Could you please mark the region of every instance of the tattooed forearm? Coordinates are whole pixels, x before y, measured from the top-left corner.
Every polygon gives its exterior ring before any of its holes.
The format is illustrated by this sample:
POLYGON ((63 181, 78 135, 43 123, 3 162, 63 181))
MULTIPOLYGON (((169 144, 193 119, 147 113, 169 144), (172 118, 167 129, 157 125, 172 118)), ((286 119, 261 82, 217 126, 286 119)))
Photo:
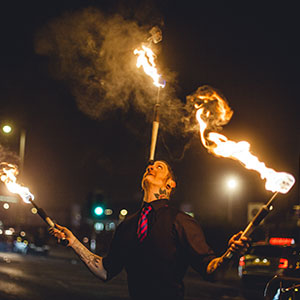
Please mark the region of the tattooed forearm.
POLYGON ((107 276, 106 270, 104 268, 102 262, 102 257, 96 255, 88 250, 84 245, 80 243, 78 239, 76 239, 72 245, 72 247, 75 252, 85 264, 92 273, 98 277, 103 280, 106 280, 107 276))
POLYGON ((91 264, 94 260, 95 259, 95 255, 91 252, 82 244, 77 240, 75 240, 72 246, 72 247, 78 255, 82 261, 83 260, 86 264, 91 264))

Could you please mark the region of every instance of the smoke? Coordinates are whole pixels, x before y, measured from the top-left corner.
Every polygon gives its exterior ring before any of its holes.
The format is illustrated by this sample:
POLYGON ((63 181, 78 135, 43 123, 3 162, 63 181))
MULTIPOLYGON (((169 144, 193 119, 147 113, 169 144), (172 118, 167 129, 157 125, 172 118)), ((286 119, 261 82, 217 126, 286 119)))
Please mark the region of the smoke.
POLYGON ((8 149, 0 144, 0 163, 6 163, 15 165, 19 165, 20 161, 19 156, 14 152, 8 149))
MULTIPOLYGON (((130 108, 145 115, 147 120, 152 120, 153 108, 157 98, 157 88, 153 85, 152 80, 142 70, 136 67, 136 57, 133 53, 134 49, 140 47, 142 43, 150 43, 153 50, 157 55, 160 50, 158 42, 162 39, 161 32, 155 24, 142 25, 133 19, 126 19, 120 15, 107 15, 95 8, 88 8, 72 13, 68 13, 52 21, 39 31, 36 36, 35 49, 38 54, 48 56, 50 60, 50 70, 55 77, 68 83, 80 110, 92 118, 101 120, 109 116, 109 112, 118 109, 126 112, 130 108)), ((185 108, 182 102, 175 95, 175 74, 164 68, 159 61, 159 72, 167 82, 166 87, 160 93, 161 128, 171 133, 175 133, 182 124, 185 108)))
POLYGON ((203 113, 201 117, 203 118, 207 126, 206 129, 208 131, 218 131, 222 130, 222 126, 226 125, 230 120, 233 114, 233 112, 229 106, 227 101, 225 97, 221 93, 221 92, 214 88, 208 85, 204 85, 199 87, 195 92, 187 97, 187 102, 197 108, 203 108, 203 113))

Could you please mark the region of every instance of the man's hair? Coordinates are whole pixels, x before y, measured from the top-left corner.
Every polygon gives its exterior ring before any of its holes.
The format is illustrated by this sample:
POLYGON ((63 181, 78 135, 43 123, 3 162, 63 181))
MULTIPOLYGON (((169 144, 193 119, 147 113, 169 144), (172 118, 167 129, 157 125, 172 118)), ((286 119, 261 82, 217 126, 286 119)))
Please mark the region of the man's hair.
MULTIPOLYGON (((176 178, 172 169, 168 162, 167 162, 163 160, 158 160, 166 164, 167 168, 168 168, 169 174, 167 179, 171 178, 176 184, 176 178)), ((172 191, 174 189, 173 187, 172 191)))
POLYGON ((174 181, 176 182, 176 178, 173 171, 171 167, 167 162, 163 160, 163 162, 167 165, 169 173, 169 177, 168 180, 170 178, 174 181))

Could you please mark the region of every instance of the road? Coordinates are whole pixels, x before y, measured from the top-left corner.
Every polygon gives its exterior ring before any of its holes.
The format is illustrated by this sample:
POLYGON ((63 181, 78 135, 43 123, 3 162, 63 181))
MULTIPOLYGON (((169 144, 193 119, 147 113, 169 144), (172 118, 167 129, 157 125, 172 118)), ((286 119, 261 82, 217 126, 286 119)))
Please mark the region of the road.
MULTIPOLYGON (((109 282, 104 284, 90 273, 76 257, 56 257, 52 256, 46 257, 0 252, 0 300, 57 300, 61 299, 84 300, 97 300, 101 299, 110 300, 124 300, 129 299, 127 290, 126 279, 126 274, 122 273, 114 279, 109 282)), ((189 271, 185 279, 186 293, 186 300, 206 299, 209 300, 223 300, 227 299, 238 300, 263 299, 261 290, 254 289, 250 290, 243 290, 238 280, 231 276, 224 282, 212 283, 201 280, 194 271, 189 271)))

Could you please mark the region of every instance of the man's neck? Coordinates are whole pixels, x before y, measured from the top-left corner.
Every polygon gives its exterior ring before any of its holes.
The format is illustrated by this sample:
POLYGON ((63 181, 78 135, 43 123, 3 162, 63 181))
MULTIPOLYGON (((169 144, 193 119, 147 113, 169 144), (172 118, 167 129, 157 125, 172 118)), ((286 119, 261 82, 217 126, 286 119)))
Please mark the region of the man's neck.
POLYGON ((146 190, 144 192, 144 196, 143 201, 148 203, 161 199, 169 199, 169 193, 166 188, 163 188, 153 187, 146 190))

